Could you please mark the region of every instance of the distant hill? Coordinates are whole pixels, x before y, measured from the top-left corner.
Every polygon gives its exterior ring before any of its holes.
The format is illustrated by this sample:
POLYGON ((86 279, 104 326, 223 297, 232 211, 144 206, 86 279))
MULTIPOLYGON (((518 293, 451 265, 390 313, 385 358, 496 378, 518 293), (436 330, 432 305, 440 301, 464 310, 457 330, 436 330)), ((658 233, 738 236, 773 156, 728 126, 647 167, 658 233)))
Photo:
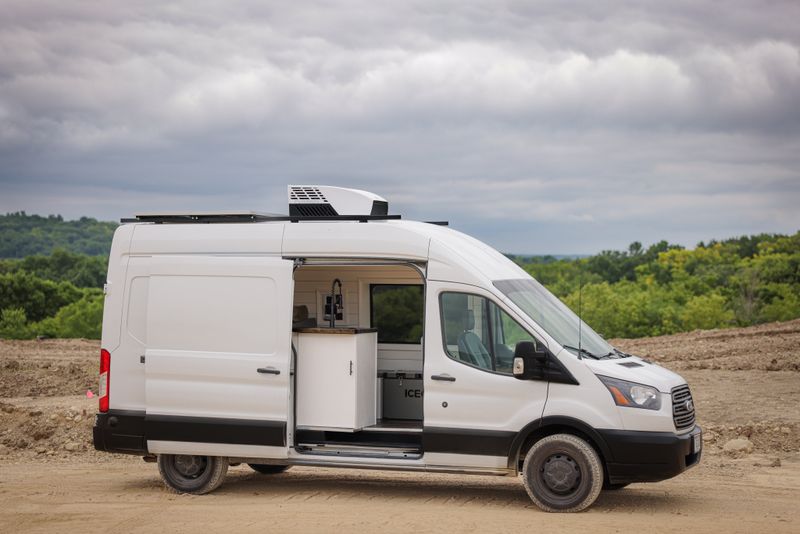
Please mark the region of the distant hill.
POLYGON ((50 254, 57 249, 62 249, 70 252, 95 256, 107 256, 110 249, 113 233, 119 224, 112 222, 98 221, 92 218, 84 217, 77 220, 65 220, 59 215, 52 215, 45 217, 37 215, 29 215, 23 212, 0 215, 0 258, 21 258, 32 255, 50 254))

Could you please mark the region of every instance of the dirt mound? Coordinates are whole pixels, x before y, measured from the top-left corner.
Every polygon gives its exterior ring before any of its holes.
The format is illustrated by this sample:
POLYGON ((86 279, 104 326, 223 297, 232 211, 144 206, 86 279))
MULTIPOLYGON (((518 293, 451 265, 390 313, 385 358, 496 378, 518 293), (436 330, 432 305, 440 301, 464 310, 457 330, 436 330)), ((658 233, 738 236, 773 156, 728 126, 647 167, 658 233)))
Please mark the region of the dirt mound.
POLYGON ((716 424, 709 424, 704 427, 704 442, 707 454, 720 454, 725 444, 731 440, 738 438, 747 438, 753 445, 753 452, 769 454, 782 453, 792 453, 800 451, 800 425, 787 423, 762 421, 744 425, 731 426, 716 424))
POLYGON ((95 411, 97 406, 95 399, 67 398, 55 398, 43 403, 35 403, 29 400, 20 400, 16 402, 0 401, 0 448, 0 455, 61 457, 76 453, 82 453, 92 449, 91 437, 95 411))
POLYGON ((4 340, 0 339, 0 398, 25 397, 47 397, 82 394, 88 389, 97 390, 99 358, 99 342, 87 340, 60 340, 24 341, 4 340))
POLYGON ((767 324, 744 328, 723 329, 691 332, 650 338, 611 340, 612 344, 627 352, 650 359, 674 370, 693 369, 728 370, 742 371, 755 370, 800 372, 800 319, 793 321, 767 324))

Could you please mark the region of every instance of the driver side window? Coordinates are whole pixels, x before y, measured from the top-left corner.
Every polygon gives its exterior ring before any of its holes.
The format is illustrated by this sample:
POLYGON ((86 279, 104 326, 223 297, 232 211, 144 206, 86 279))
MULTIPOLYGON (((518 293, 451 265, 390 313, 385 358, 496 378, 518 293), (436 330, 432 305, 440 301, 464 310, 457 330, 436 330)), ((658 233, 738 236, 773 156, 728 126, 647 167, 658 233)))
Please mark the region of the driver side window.
POLYGON ((493 302, 481 296, 466 293, 446 292, 440 295, 440 302, 444 343, 447 354, 453 359, 474 367, 490 371, 510 374, 512 370, 514 349, 518 341, 533 341, 532 336, 513 319, 493 302))

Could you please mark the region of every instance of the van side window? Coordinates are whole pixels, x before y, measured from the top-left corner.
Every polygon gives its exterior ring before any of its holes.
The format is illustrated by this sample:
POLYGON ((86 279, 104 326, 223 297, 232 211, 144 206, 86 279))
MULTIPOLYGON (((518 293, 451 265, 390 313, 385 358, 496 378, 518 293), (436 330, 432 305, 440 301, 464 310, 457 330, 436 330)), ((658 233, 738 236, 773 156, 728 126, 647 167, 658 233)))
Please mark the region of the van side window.
POLYGON ((533 341, 533 337, 511 317, 493 302, 481 296, 466 293, 446 292, 441 294, 440 300, 444 343, 447 354, 453 359, 478 368, 501 373, 511 373, 515 346, 519 341, 533 341))

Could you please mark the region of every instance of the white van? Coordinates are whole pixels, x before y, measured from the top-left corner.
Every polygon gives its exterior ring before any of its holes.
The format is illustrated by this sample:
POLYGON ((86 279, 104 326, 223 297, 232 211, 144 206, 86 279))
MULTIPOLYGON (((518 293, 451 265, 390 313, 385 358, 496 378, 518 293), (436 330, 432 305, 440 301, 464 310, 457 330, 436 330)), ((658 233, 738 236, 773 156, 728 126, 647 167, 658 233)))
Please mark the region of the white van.
POLYGON ((276 474, 296 465, 522 476, 530 498, 546 511, 579 511, 591 505, 602 490, 670 478, 699 463, 702 441, 688 385, 680 376, 650 362, 615 349, 516 264, 488 246, 441 223, 411 222, 389 214, 387 201, 369 192, 322 186, 289 186, 289 216, 248 213, 141 214, 117 228, 111 249, 103 319, 99 411, 93 432, 97 450, 140 455, 157 462, 165 484, 180 492, 205 493, 218 488, 231 464, 247 463, 259 473, 276 474))

